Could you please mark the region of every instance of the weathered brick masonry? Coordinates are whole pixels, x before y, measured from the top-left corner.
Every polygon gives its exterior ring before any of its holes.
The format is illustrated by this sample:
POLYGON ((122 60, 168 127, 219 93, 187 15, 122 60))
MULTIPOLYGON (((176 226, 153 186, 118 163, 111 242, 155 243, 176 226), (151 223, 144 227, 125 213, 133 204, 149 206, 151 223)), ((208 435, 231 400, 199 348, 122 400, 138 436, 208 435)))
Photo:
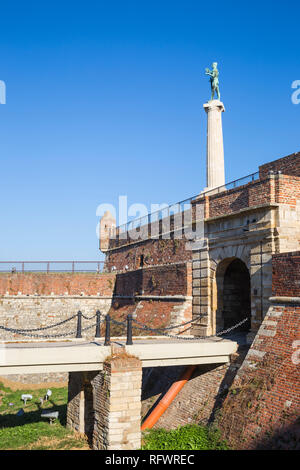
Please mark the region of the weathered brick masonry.
POLYGON ((272 262, 272 280, 273 292, 272 292, 274 296, 283 297, 287 296, 290 297, 300 297, 300 250, 299 252, 285 253, 281 254, 273 255, 272 262))
POLYGON ((125 273, 117 274, 116 279, 114 294, 119 296, 123 295, 150 295, 154 296, 191 295, 191 278, 192 272, 191 267, 191 263, 175 263, 171 265, 154 266, 125 273))
POLYGON ((52 295, 90 295, 111 296, 113 291, 115 276, 113 273, 102 274, 80 273, 15 273, 9 274, 1 273, 0 278, 0 295, 16 295, 20 294, 27 295, 52 295))
MULTIPOLYGON (((191 320, 192 310, 192 294, 191 290, 192 278, 192 266, 190 262, 187 263, 178 263, 161 266, 154 266, 118 274, 117 273, 114 294, 116 297, 113 299, 112 306, 109 312, 113 318, 119 321, 124 321, 128 313, 134 314, 138 321, 152 328, 162 328, 167 326, 179 324, 191 320), (130 296, 131 298, 122 300, 122 296, 130 296)), ((134 328, 133 333, 136 335, 146 334, 144 335, 158 334, 147 330, 143 331, 134 328)), ((121 329, 113 325, 112 330, 114 335, 121 333, 121 329)), ((173 334, 179 331, 174 329, 173 334)))
POLYGON ((286 175, 292 175, 300 177, 300 152, 298 152, 287 156, 265 164, 259 167, 260 178, 264 178, 270 171, 278 172, 279 171, 286 175))
POLYGON ((300 303, 300 287, 299 252, 273 256, 273 263, 274 278, 272 303, 248 353, 231 387, 222 408, 222 412, 219 422, 223 433, 234 447, 240 449, 300 449, 300 367, 300 303))
MULTIPOLYGON (((135 243, 126 244, 124 240, 120 241, 120 248, 116 248, 106 254, 106 260, 105 264, 108 271, 114 266, 117 271, 123 271, 127 265, 127 270, 135 270, 144 266, 145 267, 156 265, 163 265, 191 260, 191 251, 186 249, 186 239, 180 239, 174 240, 172 239, 149 239, 135 243)), ((111 243, 117 244, 117 240, 111 240, 111 243)))

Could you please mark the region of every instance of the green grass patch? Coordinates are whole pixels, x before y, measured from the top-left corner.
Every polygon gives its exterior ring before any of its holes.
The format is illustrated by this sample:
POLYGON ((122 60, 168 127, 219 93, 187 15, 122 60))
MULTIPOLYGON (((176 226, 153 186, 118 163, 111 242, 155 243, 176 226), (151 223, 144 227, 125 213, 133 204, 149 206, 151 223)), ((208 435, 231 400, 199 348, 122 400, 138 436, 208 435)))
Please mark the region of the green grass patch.
POLYGON ((228 450, 229 448, 225 441, 221 439, 220 432, 215 428, 207 426, 189 425, 181 426, 174 430, 154 429, 143 432, 143 442, 142 449, 145 450, 228 450))
POLYGON ((44 398, 48 387, 37 390, 21 390, 13 391, 5 387, 0 382, 0 450, 11 449, 40 449, 38 450, 56 449, 87 448, 87 442, 85 438, 79 436, 72 431, 66 428, 67 388, 51 388, 52 394, 50 398, 41 405, 40 398, 44 398), (51 426, 48 419, 40 417, 43 410, 58 411, 60 416, 51 426), (21 398, 21 394, 31 394, 33 398, 27 401, 26 406, 21 398), (21 416, 17 416, 17 413, 22 408, 25 413, 21 416))

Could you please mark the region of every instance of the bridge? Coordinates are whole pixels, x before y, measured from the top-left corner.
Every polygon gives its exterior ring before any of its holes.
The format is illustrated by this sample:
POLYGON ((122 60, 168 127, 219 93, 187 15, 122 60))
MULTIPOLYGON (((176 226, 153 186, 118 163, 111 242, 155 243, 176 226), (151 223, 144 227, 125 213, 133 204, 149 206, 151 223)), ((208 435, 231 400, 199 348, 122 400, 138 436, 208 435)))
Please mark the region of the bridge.
POLYGON ((18 335, 18 339, 2 341, 0 345, 0 375, 69 372, 67 418, 67 426, 88 435, 94 449, 139 449, 141 444, 141 407, 142 369, 167 366, 187 366, 184 376, 174 384, 178 392, 185 382, 191 378, 197 367, 202 364, 211 364, 220 365, 230 362, 230 356, 237 351, 238 342, 224 337, 223 335, 239 327, 247 318, 228 329, 210 337, 198 337, 171 333, 179 327, 186 327, 197 319, 191 320, 179 325, 157 329, 142 324, 129 314, 125 322, 116 321, 108 314, 102 320, 100 310, 88 320, 95 318, 96 323, 82 329, 82 318, 88 318, 80 312, 61 322, 38 328, 20 329, 0 325, 0 329, 18 335), (110 332, 111 323, 125 327, 127 336, 111 337, 110 332), (75 321, 77 316, 77 327, 75 331, 58 332, 70 321, 75 321), (95 327, 95 336, 93 340, 88 340, 82 337, 82 333, 95 327), (135 328, 141 331, 144 336, 133 336, 133 322, 135 328), (65 336, 76 333, 76 338, 65 336), (23 340, 20 336, 32 338, 23 340))
POLYGON ((143 367, 154 367, 187 365, 214 364, 228 363, 231 354, 235 353, 237 349, 237 342, 219 337, 213 337, 206 339, 183 338, 185 339, 150 338, 136 337, 133 345, 126 345, 126 338, 112 338, 112 344, 106 347, 103 341, 97 341, 74 340, 55 342, 5 342, 0 345, 0 375, 64 372, 101 371, 106 358, 111 355, 113 348, 121 348, 128 354, 139 358, 143 367))

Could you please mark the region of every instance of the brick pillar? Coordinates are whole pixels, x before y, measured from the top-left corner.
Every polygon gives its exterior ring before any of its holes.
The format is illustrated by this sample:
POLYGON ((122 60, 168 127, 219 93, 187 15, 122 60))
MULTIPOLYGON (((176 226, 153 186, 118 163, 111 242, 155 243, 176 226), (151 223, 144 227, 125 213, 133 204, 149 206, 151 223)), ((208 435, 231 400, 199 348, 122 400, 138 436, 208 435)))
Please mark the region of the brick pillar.
POLYGON ((99 449, 104 450, 130 450, 139 449, 141 445, 141 396, 142 368, 140 360, 124 353, 110 357, 103 363, 103 371, 97 375, 93 381, 94 393, 94 403, 95 413, 94 417, 93 446, 95 450, 99 449))

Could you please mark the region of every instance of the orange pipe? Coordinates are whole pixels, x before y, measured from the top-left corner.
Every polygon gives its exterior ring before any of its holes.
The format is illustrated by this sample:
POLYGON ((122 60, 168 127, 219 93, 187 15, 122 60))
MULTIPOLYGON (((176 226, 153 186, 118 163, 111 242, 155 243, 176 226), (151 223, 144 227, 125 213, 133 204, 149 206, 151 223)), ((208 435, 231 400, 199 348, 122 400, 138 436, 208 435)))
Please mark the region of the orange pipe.
POLYGON ((177 395, 192 375, 197 366, 193 365, 188 367, 184 372, 178 381, 174 382, 170 388, 147 418, 143 423, 141 429, 142 431, 146 429, 151 429, 166 410, 177 395))

